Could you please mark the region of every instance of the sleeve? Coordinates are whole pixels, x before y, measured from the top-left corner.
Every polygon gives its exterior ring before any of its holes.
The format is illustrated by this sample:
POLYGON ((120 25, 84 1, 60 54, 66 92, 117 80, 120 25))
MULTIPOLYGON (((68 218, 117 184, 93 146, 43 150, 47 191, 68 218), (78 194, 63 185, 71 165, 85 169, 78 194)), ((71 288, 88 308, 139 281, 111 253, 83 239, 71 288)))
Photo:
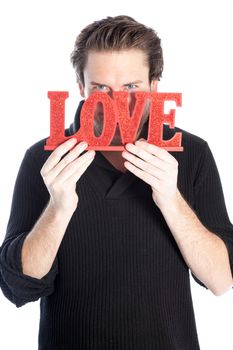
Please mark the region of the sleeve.
MULTIPOLYGON (((209 230, 221 238, 225 244, 228 252, 230 265, 232 274, 233 276, 233 226, 229 218, 226 207, 223 191, 219 174, 213 155, 207 143, 205 141, 205 146, 200 161, 199 166, 194 184, 194 196, 195 200, 194 205, 194 210, 203 225, 209 230)), ((192 274, 197 283, 207 288, 207 287, 192 274)))
POLYGON ((56 258, 51 269, 43 278, 39 279, 23 274, 22 270, 21 255, 22 246, 25 238, 32 228, 42 213, 47 203, 49 196, 45 191, 45 187, 40 172, 32 155, 30 150, 27 150, 25 154, 18 172, 14 188, 10 215, 7 227, 7 231, 2 245, 0 248, 0 286, 4 295, 18 307, 22 306, 28 302, 37 300, 41 297, 50 295, 54 289, 54 281, 58 271, 57 262, 56 258))

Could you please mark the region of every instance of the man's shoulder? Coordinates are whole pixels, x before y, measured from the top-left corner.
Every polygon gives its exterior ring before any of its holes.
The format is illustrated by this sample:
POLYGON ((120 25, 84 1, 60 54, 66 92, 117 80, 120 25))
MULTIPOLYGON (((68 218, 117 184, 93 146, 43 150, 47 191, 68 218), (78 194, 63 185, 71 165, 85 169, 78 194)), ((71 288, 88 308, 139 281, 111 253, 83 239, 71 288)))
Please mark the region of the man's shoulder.
POLYGON ((177 133, 182 133, 182 147, 183 145, 184 149, 195 150, 199 149, 201 150, 205 148, 207 143, 203 138, 192 133, 179 127, 171 128, 167 125, 164 125, 164 139, 170 139, 177 133))
MULTIPOLYGON (((30 155, 33 159, 34 158, 36 163, 41 167, 53 151, 54 150, 45 150, 44 147, 46 145, 46 141, 49 137, 49 134, 48 136, 35 142, 35 143, 28 147, 27 151, 30 155)), ((69 128, 66 128, 64 132, 64 136, 68 136, 70 135, 69 128)))
POLYGON ((41 168, 42 166, 52 152, 52 151, 43 150, 46 143, 46 141, 49 136, 42 139, 35 142, 35 143, 28 147, 27 151, 34 160, 34 162, 38 164, 41 168))
POLYGON ((44 138, 40 140, 37 140, 36 142, 29 147, 29 150, 32 152, 42 152, 44 149, 44 147, 46 143, 46 141, 48 137, 44 138))

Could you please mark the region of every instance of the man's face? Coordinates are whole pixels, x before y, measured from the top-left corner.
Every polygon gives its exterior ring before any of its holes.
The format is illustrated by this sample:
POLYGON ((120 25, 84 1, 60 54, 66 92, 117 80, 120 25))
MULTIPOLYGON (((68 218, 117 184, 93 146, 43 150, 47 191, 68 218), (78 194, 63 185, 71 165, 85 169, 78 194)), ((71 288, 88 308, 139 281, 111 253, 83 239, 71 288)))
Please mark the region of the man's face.
MULTIPOLYGON (((113 91, 127 91, 129 94, 129 100, 128 98, 130 115, 132 114, 135 104, 135 92, 140 91, 157 91, 157 81, 153 80, 150 85, 149 80, 149 68, 147 63, 145 54, 142 50, 136 49, 129 49, 127 50, 98 52, 94 51, 89 52, 87 62, 84 71, 84 77, 85 87, 79 82, 80 93, 83 98, 87 98, 94 92, 100 91, 107 93, 112 97, 113 91)), ((95 113, 94 126, 94 132, 96 136, 100 136, 103 128, 103 122, 104 118, 103 113, 103 107, 100 102, 97 106, 95 113)), ((149 102, 147 102, 143 113, 137 136, 138 137, 145 122, 147 121, 149 113, 149 102)), ((111 145, 122 145, 119 127, 117 126, 111 145)))

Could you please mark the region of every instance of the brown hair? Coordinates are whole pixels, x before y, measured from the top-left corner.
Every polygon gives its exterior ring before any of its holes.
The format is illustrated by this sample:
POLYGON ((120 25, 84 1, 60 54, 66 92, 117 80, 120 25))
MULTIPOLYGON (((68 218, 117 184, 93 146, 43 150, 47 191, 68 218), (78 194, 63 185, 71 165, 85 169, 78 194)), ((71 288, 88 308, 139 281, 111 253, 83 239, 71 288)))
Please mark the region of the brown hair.
POLYGON ((86 64, 89 51, 111 51, 125 49, 140 49, 144 51, 147 57, 147 62, 149 66, 149 83, 153 80, 159 80, 162 75, 163 67, 163 54, 161 46, 161 41, 154 30, 138 22, 131 17, 127 16, 117 16, 115 17, 107 17, 99 21, 95 21, 84 28, 76 39, 74 49, 71 55, 71 61, 75 70, 77 78, 77 81, 81 81, 84 87, 84 76, 83 72, 86 64))

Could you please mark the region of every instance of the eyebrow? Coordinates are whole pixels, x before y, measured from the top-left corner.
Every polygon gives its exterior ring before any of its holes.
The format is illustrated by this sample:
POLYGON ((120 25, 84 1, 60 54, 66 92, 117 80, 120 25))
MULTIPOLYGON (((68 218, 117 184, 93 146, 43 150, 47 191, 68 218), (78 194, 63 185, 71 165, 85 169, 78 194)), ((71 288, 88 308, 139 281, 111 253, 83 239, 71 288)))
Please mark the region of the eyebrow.
MULTIPOLYGON (((142 83, 144 82, 140 80, 136 80, 136 81, 129 82, 123 85, 124 86, 126 86, 130 84, 137 84, 142 83)), ((109 86, 103 83, 100 83, 92 81, 89 83, 92 85, 102 85, 109 86)))

